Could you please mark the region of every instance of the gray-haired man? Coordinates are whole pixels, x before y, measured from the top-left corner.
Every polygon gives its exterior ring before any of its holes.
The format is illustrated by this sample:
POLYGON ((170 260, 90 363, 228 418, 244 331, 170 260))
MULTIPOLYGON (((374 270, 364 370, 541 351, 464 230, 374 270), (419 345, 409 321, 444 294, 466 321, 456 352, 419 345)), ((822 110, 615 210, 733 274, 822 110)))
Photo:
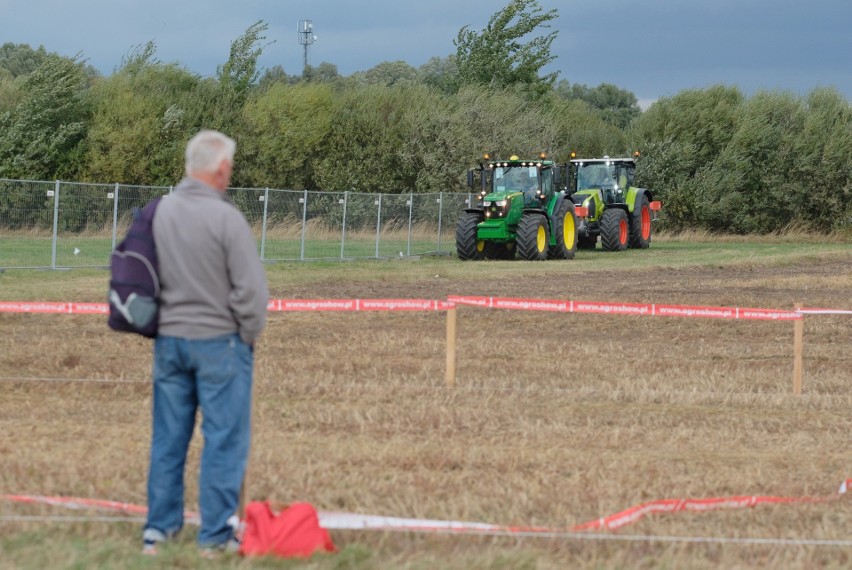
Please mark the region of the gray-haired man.
POLYGON ((225 193, 230 182, 236 143, 222 133, 204 130, 190 140, 186 149, 186 177, 160 204, 152 224, 160 268, 161 287, 159 329, 154 346, 153 388, 153 427, 148 485, 148 516, 143 535, 143 553, 156 554, 157 544, 175 535, 183 526, 184 496, 184 470, 187 451, 194 428, 197 408, 201 408, 204 440, 199 479, 199 497, 201 520, 198 542, 206 554, 233 545, 233 528, 228 521, 237 508, 249 450, 253 359, 253 345, 265 325, 268 294, 265 275, 249 225, 225 193))

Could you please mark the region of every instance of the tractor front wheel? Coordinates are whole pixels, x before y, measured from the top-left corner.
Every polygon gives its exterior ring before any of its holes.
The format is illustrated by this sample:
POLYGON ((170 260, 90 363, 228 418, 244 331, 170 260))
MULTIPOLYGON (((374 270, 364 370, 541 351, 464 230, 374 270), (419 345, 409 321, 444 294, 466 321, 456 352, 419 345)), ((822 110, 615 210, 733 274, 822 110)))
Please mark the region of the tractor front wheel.
POLYGON ((518 226, 516 242, 518 256, 522 259, 532 261, 539 261, 547 259, 549 239, 549 229, 547 219, 544 215, 538 214, 528 214, 523 216, 518 226))
POLYGON ((651 212, 648 198, 643 194, 641 199, 636 205, 633 212, 630 217, 630 226, 629 247, 643 249, 650 247, 651 237, 651 212))
POLYGON ((629 230, 628 229, 628 217, 626 211, 616 208, 609 208, 604 211, 600 221, 601 239, 602 248, 606 251, 622 251, 626 249, 628 245, 629 230))
POLYGON ((568 200, 564 200, 553 216, 553 230, 556 241, 556 245, 550 246, 549 252, 550 258, 568 260, 574 258, 577 247, 577 223, 573 203, 568 200))
POLYGON ((477 227, 479 223, 483 221, 483 215, 476 212, 464 212, 460 217, 457 224, 456 235, 456 249, 459 260, 480 260, 485 257, 486 241, 477 239, 477 227))

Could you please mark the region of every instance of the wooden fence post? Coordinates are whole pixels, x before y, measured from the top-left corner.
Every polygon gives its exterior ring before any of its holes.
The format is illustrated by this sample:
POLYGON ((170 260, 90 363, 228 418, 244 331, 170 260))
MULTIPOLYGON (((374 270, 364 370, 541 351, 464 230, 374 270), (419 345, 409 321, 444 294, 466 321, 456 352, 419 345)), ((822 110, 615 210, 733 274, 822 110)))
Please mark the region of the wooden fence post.
MULTIPOLYGON (((793 379, 793 391, 794 395, 798 396, 802 394, 803 372, 803 339, 804 317, 794 320, 794 356, 793 379)), ((802 308, 802 305, 797 303, 794 307, 796 311, 802 308)))
POLYGON ((451 388, 455 386, 456 366, 456 336, 457 314, 457 309, 454 307, 446 310, 447 315, 446 362, 445 378, 447 386, 451 388))

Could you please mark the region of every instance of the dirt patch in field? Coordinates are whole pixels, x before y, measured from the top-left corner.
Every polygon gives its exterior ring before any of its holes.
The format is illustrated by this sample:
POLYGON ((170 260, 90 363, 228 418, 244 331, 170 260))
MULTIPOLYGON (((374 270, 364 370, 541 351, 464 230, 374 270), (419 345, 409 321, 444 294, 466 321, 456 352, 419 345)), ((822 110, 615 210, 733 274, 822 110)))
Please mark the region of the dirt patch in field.
MULTIPOLYGON (((273 313, 257 351, 255 427, 249 492, 253 498, 312 501, 319 509, 563 528, 657 498, 767 494, 789 496, 830 494, 849 475, 850 386, 852 323, 847 316, 808 317, 805 326, 805 394, 798 398, 791 395, 793 323, 553 314, 459 308, 457 387, 444 386, 446 320, 444 313, 273 313)), ((62 494, 144 503, 150 417, 150 342, 107 332, 98 317, 53 315, 0 315, 0 374, 4 396, 0 403, 0 493, 62 494)), ((818 307, 852 308, 852 271, 845 260, 815 260, 794 266, 752 266, 603 271, 500 279, 448 279, 440 275, 414 283, 325 281, 299 285, 270 282, 273 298, 444 298, 450 294, 735 306, 788 309, 796 302, 818 307)), ((336 532, 340 545, 359 544, 372 553, 362 567, 653 567, 659 565, 679 567, 842 567, 852 563, 848 549, 690 544, 469 539, 336 532)), ((624 531, 639 534, 845 540, 852 522, 852 502, 845 500, 819 505, 789 505, 740 511, 651 516, 624 531)), ((195 475, 187 478, 187 506, 196 507, 195 475)), ((188 470, 197 470, 200 443, 196 437, 188 470)), ((0 503, 0 515, 35 511, 0 503)), ((105 532, 93 526, 83 532, 94 540, 105 532)), ((136 549, 137 532, 125 540, 136 549)))
MULTIPOLYGON (((575 299, 608 301, 678 303, 750 306, 772 308, 791 308, 794 302, 804 302, 813 306, 849 306, 852 301, 852 270, 847 259, 818 261, 794 266, 775 266, 755 265, 681 268, 665 267, 655 269, 596 271, 566 275, 555 272, 550 279, 546 276, 533 281, 528 277, 511 276, 498 279, 483 279, 469 278, 461 282, 437 275, 419 282, 387 282, 355 283, 343 281, 322 281, 304 285, 282 285, 270 281, 271 296, 285 298, 409 298, 442 299, 449 295, 482 295, 531 298, 575 299)), ((485 262, 491 264, 522 263, 518 262, 485 262)))

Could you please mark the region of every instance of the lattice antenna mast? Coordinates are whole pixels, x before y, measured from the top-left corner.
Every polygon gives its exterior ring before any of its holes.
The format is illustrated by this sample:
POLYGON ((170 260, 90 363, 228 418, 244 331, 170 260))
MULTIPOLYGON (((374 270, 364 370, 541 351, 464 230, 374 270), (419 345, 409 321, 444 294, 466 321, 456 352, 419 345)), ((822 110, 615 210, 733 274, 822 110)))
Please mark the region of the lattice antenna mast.
POLYGON ((303 65, 303 74, 306 72, 310 62, 309 57, 309 47, 317 40, 317 36, 313 32, 313 25, 311 20, 299 20, 297 26, 297 30, 299 42, 304 48, 303 65))

